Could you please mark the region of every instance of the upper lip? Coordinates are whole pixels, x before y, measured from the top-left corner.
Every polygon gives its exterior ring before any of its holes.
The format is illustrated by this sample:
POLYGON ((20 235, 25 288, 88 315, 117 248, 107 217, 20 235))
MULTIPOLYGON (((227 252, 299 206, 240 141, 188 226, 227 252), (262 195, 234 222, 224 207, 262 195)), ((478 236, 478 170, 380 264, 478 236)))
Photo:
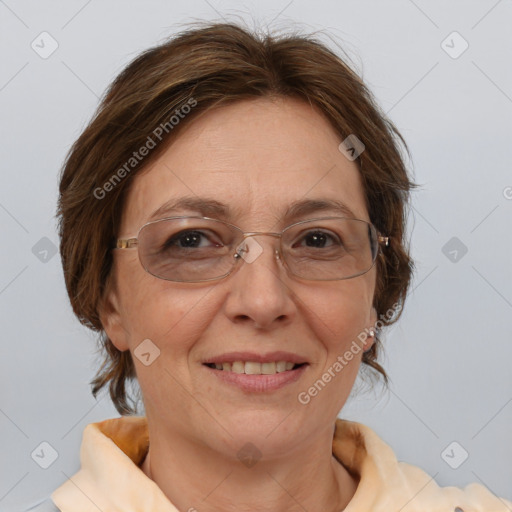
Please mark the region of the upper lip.
POLYGON ((306 358, 296 354, 281 351, 271 352, 263 354, 253 352, 241 351, 239 352, 232 352, 221 354, 217 356, 214 356, 203 361, 203 364, 220 363, 232 363, 236 361, 265 363, 283 361, 290 362, 297 364, 307 363, 306 358))

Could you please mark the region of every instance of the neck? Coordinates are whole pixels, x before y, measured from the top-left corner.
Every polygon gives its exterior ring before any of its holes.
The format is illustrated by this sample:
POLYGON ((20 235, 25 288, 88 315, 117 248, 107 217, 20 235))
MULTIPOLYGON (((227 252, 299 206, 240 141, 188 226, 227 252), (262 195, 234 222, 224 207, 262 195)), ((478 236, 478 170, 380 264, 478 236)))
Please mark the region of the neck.
POLYGON ((246 467, 237 460, 231 460, 216 452, 187 440, 176 441, 177 437, 150 436, 150 449, 140 469, 155 482, 166 496, 179 510, 209 512, 221 510, 232 511, 298 512, 322 510, 328 512, 338 512, 346 507, 355 493, 358 481, 332 455, 332 436, 316 440, 297 455, 273 460, 259 460, 254 466, 246 467))

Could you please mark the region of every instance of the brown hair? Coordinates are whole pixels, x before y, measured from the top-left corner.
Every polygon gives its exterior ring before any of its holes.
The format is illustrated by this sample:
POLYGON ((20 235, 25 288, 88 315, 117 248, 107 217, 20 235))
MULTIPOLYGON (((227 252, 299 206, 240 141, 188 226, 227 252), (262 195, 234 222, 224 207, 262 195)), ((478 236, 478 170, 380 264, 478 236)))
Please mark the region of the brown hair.
MULTIPOLYGON (((365 144, 365 150, 358 158, 370 219, 380 233, 390 236, 390 245, 380 252, 377 261, 377 279, 374 304, 382 326, 394 323, 400 315, 411 277, 413 266, 405 240, 406 204, 414 184, 409 180, 402 154, 406 144, 394 126, 381 111, 361 79, 331 50, 312 36, 294 34, 276 35, 257 35, 235 24, 208 23, 187 30, 138 56, 117 77, 106 92, 94 117, 71 148, 62 170, 58 208, 60 248, 67 291, 75 314, 82 323, 100 334, 99 342, 105 353, 104 361, 92 383, 94 396, 108 383, 111 398, 120 414, 136 413, 136 401, 128 395, 127 386, 136 376, 130 353, 117 350, 102 328, 99 314, 109 283, 112 265, 112 242, 116 237, 126 193, 135 176, 157 158, 181 129, 201 112, 233 102, 260 97, 293 97, 308 102, 322 112, 342 139, 353 133, 365 144), (133 153, 149 143, 150 137, 155 145, 140 164, 133 153), (388 312, 398 306, 398 314, 391 317, 388 312), (185 105, 194 106, 186 111, 185 105)), ((377 361, 380 344, 378 328, 374 346, 363 355, 363 362, 381 374, 387 383, 387 374, 377 361)))

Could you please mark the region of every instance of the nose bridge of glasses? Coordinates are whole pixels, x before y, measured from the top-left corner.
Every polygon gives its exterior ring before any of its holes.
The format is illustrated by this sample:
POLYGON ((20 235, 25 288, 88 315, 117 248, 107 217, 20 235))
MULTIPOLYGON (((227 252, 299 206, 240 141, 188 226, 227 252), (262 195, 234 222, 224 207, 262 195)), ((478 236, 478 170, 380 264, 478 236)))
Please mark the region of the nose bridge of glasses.
MULTIPOLYGON (((238 256, 243 258, 247 262, 252 263, 264 251, 263 246, 261 243, 254 241, 254 237, 261 236, 269 236, 280 239, 281 239, 283 234, 274 232, 243 232, 243 238, 240 244, 238 244, 237 251, 238 256)), ((280 260, 280 247, 274 247, 273 254, 280 260)))
POLYGON ((282 234, 281 233, 271 232, 244 232, 243 235, 244 239, 251 237, 263 235, 267 236, 271 236, 277 238, 281 238, 282 234))

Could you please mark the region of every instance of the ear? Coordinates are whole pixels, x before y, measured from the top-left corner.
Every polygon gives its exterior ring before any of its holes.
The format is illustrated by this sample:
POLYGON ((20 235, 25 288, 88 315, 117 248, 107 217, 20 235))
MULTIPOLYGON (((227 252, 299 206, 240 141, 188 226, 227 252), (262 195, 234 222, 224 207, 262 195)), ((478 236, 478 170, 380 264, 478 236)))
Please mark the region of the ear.
POLYGON ((119 300, 114 286, 108 286, 99 309, 99 314, 102 325, 107 335, 117 349, 121 351, 125 351, 129 349, 127 332, 122 322, 122 318, 119 300))

